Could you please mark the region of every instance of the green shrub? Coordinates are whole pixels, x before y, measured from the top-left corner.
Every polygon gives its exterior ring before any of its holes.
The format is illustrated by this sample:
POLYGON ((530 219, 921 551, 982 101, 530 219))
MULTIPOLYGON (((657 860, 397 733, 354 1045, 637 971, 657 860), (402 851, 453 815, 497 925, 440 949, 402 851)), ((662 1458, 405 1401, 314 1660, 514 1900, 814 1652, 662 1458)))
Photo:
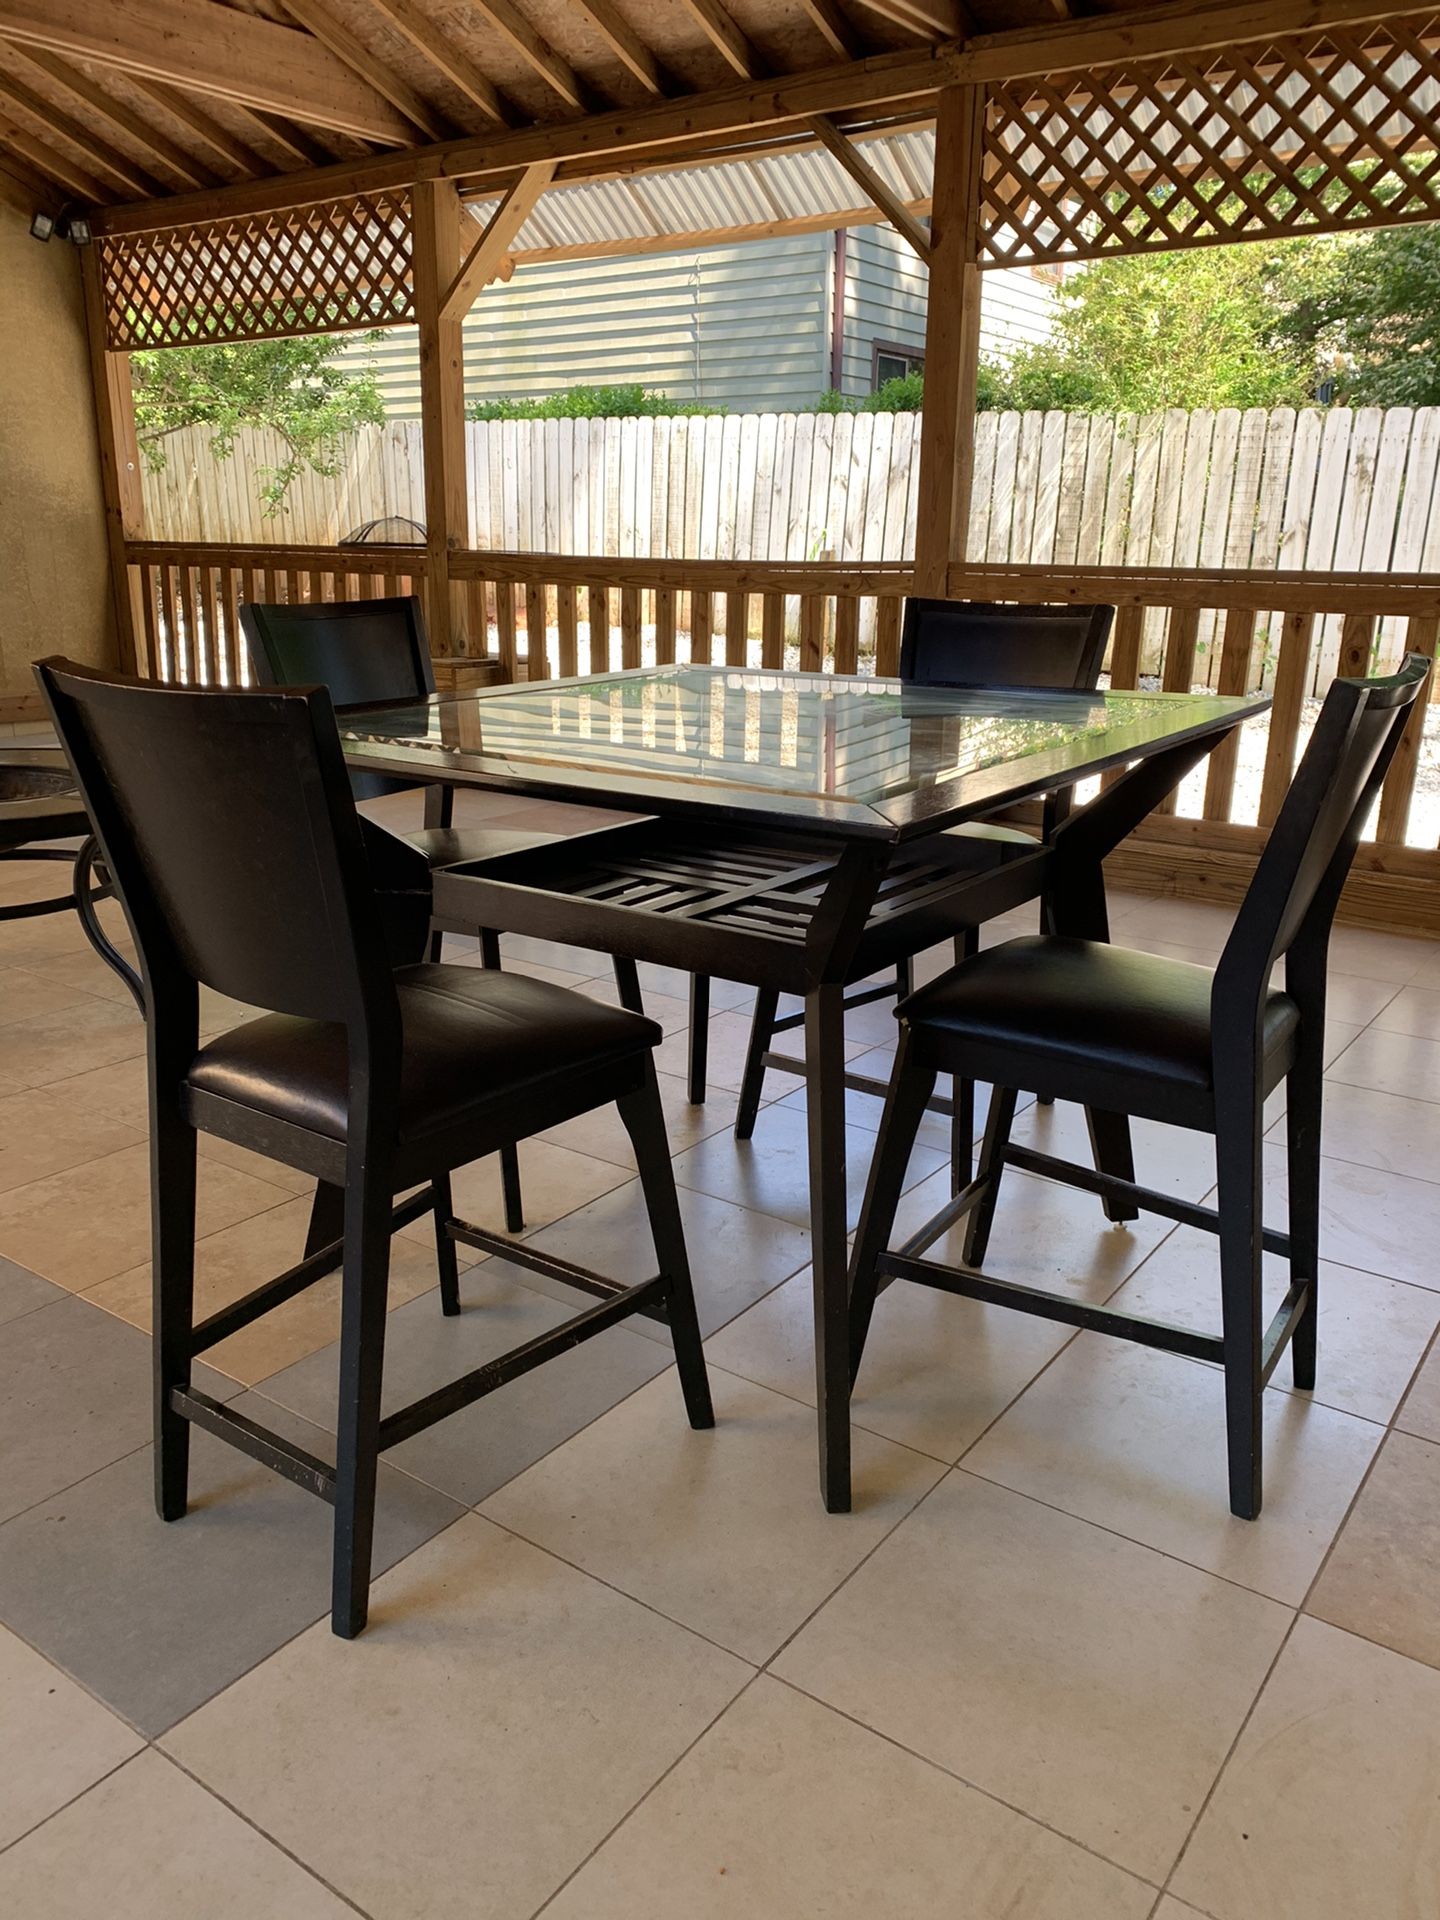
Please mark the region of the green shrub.
POLYGON ((510 399, 471 402, 466 408, 467 418, 480 421, 579 418, 606 418, 710 415, 724 413, 724 407, 677 401, 662 393, 635 383, 619 385, 577 385, 538 400, 510 399))

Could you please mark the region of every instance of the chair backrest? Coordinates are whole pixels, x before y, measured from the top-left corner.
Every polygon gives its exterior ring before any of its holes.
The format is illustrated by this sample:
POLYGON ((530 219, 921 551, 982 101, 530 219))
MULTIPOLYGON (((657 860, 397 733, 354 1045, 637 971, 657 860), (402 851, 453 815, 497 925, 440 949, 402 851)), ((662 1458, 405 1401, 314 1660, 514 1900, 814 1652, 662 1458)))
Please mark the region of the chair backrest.
POLYGON ((1216 1007, 1257 1008, 1275 962, 1301 940, 1322 956, 1347 872, 1410 713, 1433 663, 1427 655, 1411 654, 1396 675, 1369 680, 1337 680, 1330 686, 1303 756, 1273 826, 1216 971, 1216 1007))
POLYGON ((35 669, 137 942, 152 1018, 165 1016, 167 993, 192 981, 272 1011, 346 1024, 352 1030, 398 1018, 394 984, 329 694, 322 688, 269 691, 192 690, 113 679, 55 658, 35 669))
MULTIPOLYGON (((335 709, 419 701, 434 692, 433 670, 420 601, 415 595, 353 601, 297 603, 244 603, 239 610, 257 684, 272 687, 323 685, 329 689, 335 709)), ((367 800, 406 790, 415 783, 383 775, 358 773, 350 778, 355 798, 367 800)))
POLYGON ((1115 609, 1109 606, 1022 605, 910 598, 904 608, 899 678, 906 683, 925 686, 1026 687, 1093 691, 1097 684, 1115 609))

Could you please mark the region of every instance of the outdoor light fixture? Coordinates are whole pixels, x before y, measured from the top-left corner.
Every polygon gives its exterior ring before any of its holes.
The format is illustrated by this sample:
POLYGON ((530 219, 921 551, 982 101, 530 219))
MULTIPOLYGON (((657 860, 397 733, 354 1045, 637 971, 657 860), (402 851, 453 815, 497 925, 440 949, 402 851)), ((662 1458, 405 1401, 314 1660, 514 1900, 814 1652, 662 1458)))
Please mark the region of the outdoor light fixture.
POLYGON ((81 210, 71 212, 67 209, 56 216, 39 209, 32 216, 29 230, 32 237, 47 243, 52 237, 67 238, 78 247, 91 244, 93 233, 88 214, 81 210))
POLYGON ((42 242, 47 242, 52 238, 56 224, 54 218, 46 212, 38 210, 32 216, 29 230, 32 237, 42 242))
POLYGON ((92 239, 92 229, 87 216, 82 213, 76 213, 69 216, 67 223, 68 237, 75 246, 88 246, 92 239))

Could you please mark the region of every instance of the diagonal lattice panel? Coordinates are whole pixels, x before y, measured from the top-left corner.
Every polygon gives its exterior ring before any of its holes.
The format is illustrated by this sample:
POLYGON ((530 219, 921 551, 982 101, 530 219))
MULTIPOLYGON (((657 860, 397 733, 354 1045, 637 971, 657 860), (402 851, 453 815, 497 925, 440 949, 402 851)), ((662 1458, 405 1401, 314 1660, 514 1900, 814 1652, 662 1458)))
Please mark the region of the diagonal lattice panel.
POLYGON ((243 216, 140 234, 98 238, 108 345, 115 350, 240 341, 357 329, 405 322, 414 318, 411 230, 408 194, 378 193, 276 212, 243 216))
POLYGON ((996 267, 1440 219, 1440 11, 1198 53, 989 86, 981 215, 982 266, 996 267))

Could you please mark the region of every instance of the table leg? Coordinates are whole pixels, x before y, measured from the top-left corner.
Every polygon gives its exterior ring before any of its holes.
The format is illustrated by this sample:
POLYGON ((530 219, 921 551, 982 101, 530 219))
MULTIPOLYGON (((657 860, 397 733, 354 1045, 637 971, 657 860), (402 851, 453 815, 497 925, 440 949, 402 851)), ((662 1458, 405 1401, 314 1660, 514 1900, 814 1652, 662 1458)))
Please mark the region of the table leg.
POLYGON ((805 1007, 806 1074, 813 1269, 815 1348, 821 1491, 827 1511, 846 1512, 851 1506, 849 1401, 848 1254, 846 1235, 846 1140, 845 1136, 843 986, 825 984, 808 992, 805 1007))

